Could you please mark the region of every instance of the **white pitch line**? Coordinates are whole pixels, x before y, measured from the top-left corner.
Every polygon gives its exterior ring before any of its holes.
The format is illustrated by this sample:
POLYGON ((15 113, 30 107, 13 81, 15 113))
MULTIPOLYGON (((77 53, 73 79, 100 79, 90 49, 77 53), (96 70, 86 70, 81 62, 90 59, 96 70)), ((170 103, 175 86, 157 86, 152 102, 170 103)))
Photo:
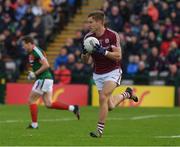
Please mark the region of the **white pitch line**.
MULTIPOLYGON (((180 114, 152 114, 150 115, 135 116, 123 117, 110 117, 106 119, 109 120, 114 121, 125 120, 141 120, 154 118, 173 117, 180 117, 180 114)), ((55 122, 68 121, 72 121, 76 119, 70 118, 56 118, 54 119, 41 119, 38 121, 43 122, 55 122)), ((0 124, 7 123, 18 123, 29 122, 29 120, 0 120, 0 124)))
POLYGON ((154 138, 180 138, 180 135, 173 135, 171 136, 157 136, 154 138))
MULTIPOLYGON (((76 119, 68 118, 63 118, 61 119, 40 119, 40 122, 55 122, 68 121, 72 121, 76 119)), ((0 123, 18 123, 29 122, 29 120, 1 120, 0 123)))
POLYGON ((131 117, 131 120, 138 120, 143 119, 156 118, 160 116, 156 115, 145 115, 143 116, 139 116, 131 117))
POLYGON ((137 116, 131 117, 131 120, 136 120, 145 119, 154 118, 167 117, 180 117, 180 114, 153 114, 155 115, 151 115, 137 116))

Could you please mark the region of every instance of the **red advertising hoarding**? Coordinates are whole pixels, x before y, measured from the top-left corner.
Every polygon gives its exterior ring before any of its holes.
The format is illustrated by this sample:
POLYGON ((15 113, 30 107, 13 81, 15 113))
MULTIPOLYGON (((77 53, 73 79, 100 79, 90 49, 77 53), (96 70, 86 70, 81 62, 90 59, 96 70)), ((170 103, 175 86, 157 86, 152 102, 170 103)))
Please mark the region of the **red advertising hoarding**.
MULTIPOLYGON (((53 94, 52 101, 54 101, 58 100, 68 104, 76 104, 82 106, 84 106, 88 104, 88 86, 86 85, 80 85, 76 84, 72 85, 68 85, 54 84, 53 90, 53 94)), ((5 102, 7 104, 27 104, 28 102, 28 100, 29 94, 32 88, 32 84, 24 84, 8 83, 7 86, 5 102)), ((36 102, 39 104, 43 104, 42 99, 41 99, 36 102)))

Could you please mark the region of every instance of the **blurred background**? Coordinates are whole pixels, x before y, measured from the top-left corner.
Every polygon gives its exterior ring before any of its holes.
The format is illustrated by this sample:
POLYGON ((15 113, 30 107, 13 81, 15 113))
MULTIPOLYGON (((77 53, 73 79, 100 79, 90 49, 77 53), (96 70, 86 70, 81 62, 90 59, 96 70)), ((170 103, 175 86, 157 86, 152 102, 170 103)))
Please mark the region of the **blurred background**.
MULTIPOLYGON (((180 0, 0 0, 0 103, 7 103, 19 104, 19 99, 25 98, 31 88, 27 88, 26 94, 22 96, 21 90, 32 84, 27 79, 27 72, 30 68, 27 62, 27 54, 21 46, 19 40, 22 36, 27 35, 34 37, 35 41, 46 53, 51 66, 51 70, 57 87, 64 87, 74 85, 82 85, 86 87, 86 101, 81 105, 86 105, 93 104, 93 99, 97 99, 96 90, 94 91, 92 76, 92 64, 83 64, 80 59, 82 41, 85 34, 88 32, 87 15, 94 10, 103 10, 106 15, 106 25, 112 29, 118 32, 120 38, 123 55, 122 64, 123 72, 122 85, 128 85, 135 86, 134 90, 138 92, 139 86, 142 94, 144 88, 151 91, 148 92, 158 97, 162 97, 161 103, 170 98, 172 104, 169 106, 175 106, 180 105, 180 76, 180 0), (173 93, 167 98, 159 94, 166 93, 173 93), (154 94, 154 90, 151 89, 151 88, 157 87, 154 94), (14 95, 18 91, 19 96, 14 95), (173 89, 162 89, 169 87, 173 89), (19 85, 21 88, 17 89, 19 85), (157 91, 158 87, 161 89, 157 91)), ((84 93, 80 89, 77 93, 84 93)), ((80 98, 85 98, 81 94, 80 98)), ((79 103, 77 100, 72 102, 79 103)))

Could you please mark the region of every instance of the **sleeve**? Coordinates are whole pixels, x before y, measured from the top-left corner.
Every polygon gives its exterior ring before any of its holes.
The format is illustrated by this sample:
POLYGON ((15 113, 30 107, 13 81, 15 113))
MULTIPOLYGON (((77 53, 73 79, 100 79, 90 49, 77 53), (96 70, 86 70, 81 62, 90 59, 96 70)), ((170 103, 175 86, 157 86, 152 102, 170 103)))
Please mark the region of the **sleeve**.
POLYGON ((118 34, 119 33, 114 32, 116 33, 113 33, 112 38, 112 44, 110 45, 113 45, 117 47, 120 47, 120 38, 118 34))
POLYGON ((34 56, 38 59, 42 60, 46 59, 45 54, 42 50, 41 52, 37 47, 35 50, 34 48, 34 56))
POLYGON ((92 36, 93 33, 90 32, 88 33, 84 36, 83 41, 89 37, 92 36))

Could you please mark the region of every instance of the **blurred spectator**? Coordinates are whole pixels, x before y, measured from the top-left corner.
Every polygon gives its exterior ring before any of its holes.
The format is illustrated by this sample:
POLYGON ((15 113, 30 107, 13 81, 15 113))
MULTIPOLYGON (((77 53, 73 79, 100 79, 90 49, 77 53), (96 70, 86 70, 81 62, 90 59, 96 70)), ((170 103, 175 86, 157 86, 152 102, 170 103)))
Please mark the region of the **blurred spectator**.
POLYGON ((53 4, 52 0, 41 0, 41 6, 43 10, 49 13, 52 12, 53 8, 53 4))
POLYGON ((74 53, 76 49, 76 46, 75 46, 73 38, 68 38, 66 41, 65 46, 63 47, 67 48, 68 53, 74 53))
POLYGON ((133 8, 132 9, 132 11, 135 13, 133 14, 140 15, 141 12, 144 4, 144 0, 134 0, 132 4, 133 8))
POLYGON ((29 35, 34 38, 37 39, 38 42, 40 47, 44 49, 45 48, 44 45, 45 40, 44 36, 45 38, 44 32, 45 34, 45 29, 42 19, 42 17, 38 16, 37 15, 34 19, 34 21, 32 25, 31 31, 29 35))
POLYGON ((110 21, 109 26, 111 29, 117 31, 115 32, 119 32, 122 31, 124 22, 123 23, 123 19, 120 13, 119 12, 119 7, 115 5, 116 6, 112 6, 111 11, 111 13, 108 17, 108 21, 109 23, 110 21))
POLYGON ((124 23, 129 22, 130 16, 130 11, 129 6, 126 0, 122 0, 119 2, 120 12, 124 21, 124 23))
POLYGON ((141 30, 140 35, 140 39, 143 40, 147 40, 148 38, 150 28, 149 27, 147 24, 143 24, 141 30))
POLYGON ((139 76, 147 77, 148 75, 148 71, 147 71, 145 63, 142 61, 140 61, 138 65, 138 70, 136 75, 139 76))
POLYGON ((28 23, 27 19, 23 18, 20 20, 19 26, 18 24, 17 28, 17 32, 21 33, 18 35, 17 34, 18 37, 26 35, 30 33, 30 25, 28 23))
POLYGON ((157 21, 159 17, 159 13, 157 9, 154 5, 153 1, 149 0, 151 1, 148 1, 148 14, 152 19, 152 21, 156 22, 157 21))
POLYGON ((44 14, 42 18, 42 20, 44 25, 45 33, 44 31, 45 37, 46 39, 44 40, 49 40, 50 39, 50 35, 52 34, 54 26, 54 22, 53 17, 47 10, 44 10, 44 14))
POLYGON ((173 35, 171 31, 168 31, 166 35, 164 40, 162 42, 160 48, 160 54, 164 57, 166 57, 168 55, 169 51, 170 44, 172 40, 173 35))
POLYGON ((128 54, 138 55, 140 52, 140 44, 138 40, 137 36, 132 36, 128 39, 130 40, 127 40, 127 44, 126 48, 128 49, 125 51, 130 53, 128 54))
POLYGON ((54 71, 55 78, 55 82, 63 84, 70 84, 71 82, 71 72, 66 66, 66 64, 60 64, 57 70, 54 71))
POLYGON ((17 3, 16 9, 15 12, 15 17, 17 21, 21 20, 24 16, 28 8, 28 5, 25 0, 18 0, 17 3))
POLYGON ((83 38, 81 30, 77 30, 75 33, 75 36, 73 40, 75 46, 77 47, 81 47, 82 46, 83 38))
POLYGON ((152 19, 148 14, 148 8, 147 7, 143 7, 142 14, 141 15, 141 19, 140 17, 141 21, 141 24, 147 24, 151 29, 152 27, 152 19))
POLYGON ((111 9, 110 5, 108 1, 104 1, 103 5, 101 9, 103 12, 104 10, 105 15, 108 16, 110 15, 110 9, 111 9))
POLYGON ((68 54, 67 68, 71 71, 73 71, 75 67, 76 59, 74 55, 75 54, 70 53, 72 54, 68 54))
POLYGON ((140 34, 141 26, 141 22, 139 17, 137 16, 132 16, 131 19, 132 25, 132 29, 131 29, 133 34, 137 36, 141 35, 140 34))
POLYGON ((135 75, 138 71, 138 69, 139 59, 140 61, 139 56, 135 55, 136 56, 129 56, 129 62, 127 66, 127 74, 133 76, 131 75, 135 75))
POLYGON ((169 16, 170 12, 169 11, 169 7, 167 2, 166 1, 162 1, 159 7, 159 19, 162 20, 163 20, 169 16))
POLYGON ((150 51, 151 51, 150 48, 148 41, 149 40, 142 40, 142 44, 141 42, 142 46, 139 51, 139 53, 144 54, 142 53, 149 55, 150 51))
POLYGON ((80 59, 75 63, 75 67, 72 72, 73 73, 72 78, 72 82, 75 83, 88 83, 90 78, 90 74, 89 70, 86 70, 89 68, 86 68, 85 63, 84 65, 80 59))
POLYGON ((157 41, 155 33, 152 31, 150 32, 149 33, 148 39, 149 47, 152 48, 154 46, 159 47, 159 42, 157 41))
POLYGON ((158 72, 163 70, 164 68, 163 67, 165 64, 159 55, 159 52, 157 47, 153 47, 150 54, 148 58, 148 65, 149 63, 148 69, 149 71, 156 72, 158 75, 158 72))
POLYGON ((12 6, 11 0, 5 0, 3 8, 3 12, 7 14, 9 14, 10 17, 14 20, 15 19, 14 12, 15 14, 15 10, 12 6))
POLYGON ((33 5, 32 10, 32 14, 36 16, 41 16, 43 14, 43 10, 41 6, 41 0, 37 0, 36 2, 35 0, 35 5, 33 5))
POLYGON ((142 61, 140 61, 138 65, 138 70, 136 74, 135 80, 135 84, 142 85, 147 85, 149 83, 148 72, 146 68, 146 66, 144 62, 142 61))
POLYGON ((180 75, 180 72, 176 65, 172 64, 170 64, 169 67, 169 73, 167 83, 169 85, 176 85, 177 81, 178 83, 179 81, 178 82, 177 79, 180 75))
POLYGON ((169 49, 169 55, 168 53, 167 58, 168 64, 174 64, 179 65, 180 68, 180 47, 179 49, 176 43, 177 42, 172 41, 174 42, 171 42, 169 49))
POLYGON ((67 51, 68 50, 64 47, 60 49, 60 54, 58 56, 55 60, 54 64, 54 68, 55 70, 59 68, 58 67, 62 64, 66 64, 68 60, 67 51))

